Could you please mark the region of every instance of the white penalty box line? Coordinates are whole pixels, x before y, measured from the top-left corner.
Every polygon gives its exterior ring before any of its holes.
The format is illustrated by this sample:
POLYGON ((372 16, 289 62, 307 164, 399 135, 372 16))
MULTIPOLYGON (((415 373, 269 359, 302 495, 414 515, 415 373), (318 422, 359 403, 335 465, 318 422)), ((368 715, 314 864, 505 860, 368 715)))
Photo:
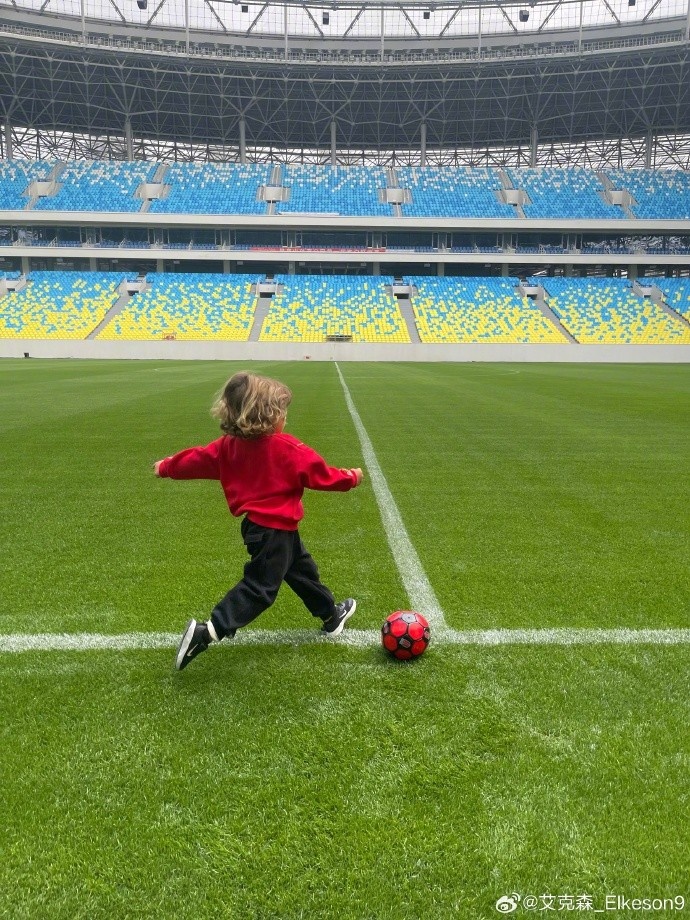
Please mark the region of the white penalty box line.
MULTIPOLYGON (((432 630, 432 645, 480 647, 519 646, 686 645, 690 644, 690 628, 634 629, 621 628, 605 629, 581 628, 504 629, 458 631, 446 628, 437 635, 432 630)), ((180 633, 152 632, 139 632, 109 635, 92 633, 60 634, 12 634, 0 636, 0 653, 12 653, 54 651, 115 651, 167 649, 176 647, 180 640, 180 633)), ((277 631, 258 629, 240 631, 228 644, 243 646, 273 645, 298 646, 314 644, 341 645, 357 648, 368 648, 380 645, 381 639, 379 630, 346 629, 338 638, 329 637, 317 630, 298 629, 277 631)))

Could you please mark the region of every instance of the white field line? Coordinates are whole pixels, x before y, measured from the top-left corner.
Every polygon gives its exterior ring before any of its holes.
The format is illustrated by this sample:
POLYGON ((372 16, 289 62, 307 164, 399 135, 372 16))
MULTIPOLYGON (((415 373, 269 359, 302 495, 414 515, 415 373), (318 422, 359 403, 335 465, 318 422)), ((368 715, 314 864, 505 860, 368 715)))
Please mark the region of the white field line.
MULTIPOLYGON (((543 646, 638 645, 690 645, 690 628, 638 629, 547 628, 543 629, 503 629, 459 631, 446 629, 437 634, 432 632, 432 644, 439 645, 491 646, 520 645, 543 646)), ((129 633, 117 635, 108 635, 89 633, 65 634, 44 634, 14 634, 0 636, 0 653, 16 653, 32 651, 55 651, 142 650, 175 648, 180 640, 181 633, 129 633)), ((295 647, 314 643, 343 645, 359 648, 374 647, 380 644, 379 630, 346 629, 338 638, 331 638, 314 629, 301 629, 278 631, 254 629, 239 632, 234 640, 226 640, 225 644, 242 646, 263 645, 289 645, 295 647)))
POLYGON ((401 516, 378 461, 370 439, 360 417, 337 362, 336 367, 344 393, 346 403, 359 438, 365 463, 371 482, 391 551, 412 608, 426 617, 435 632, 448 630, 443 612, 404 525, 401 516))

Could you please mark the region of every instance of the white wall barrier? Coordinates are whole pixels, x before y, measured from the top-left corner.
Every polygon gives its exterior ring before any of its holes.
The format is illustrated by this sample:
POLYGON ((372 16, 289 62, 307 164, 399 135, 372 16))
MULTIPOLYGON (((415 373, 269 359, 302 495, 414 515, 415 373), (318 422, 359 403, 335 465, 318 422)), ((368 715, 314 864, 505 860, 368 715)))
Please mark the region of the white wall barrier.
POLYGON ((313 343, 207 342, 166 341, 32 340, 0 339, 0 357, 103 359, 156 359, 239 361, 312 361, 481 362, 523 362, 690 363, 690 345, 653 345, 483 344, 432 345, 428 344, 376 344, 341 342, 313 343))

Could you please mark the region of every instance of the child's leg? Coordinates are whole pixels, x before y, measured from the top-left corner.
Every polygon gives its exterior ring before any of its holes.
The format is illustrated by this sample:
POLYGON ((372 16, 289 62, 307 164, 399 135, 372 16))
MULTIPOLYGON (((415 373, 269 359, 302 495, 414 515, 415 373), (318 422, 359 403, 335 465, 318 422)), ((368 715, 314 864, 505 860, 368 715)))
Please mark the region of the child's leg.
POLYGON ((245 519, 242 523, 242 535, 251 558, 245 565, 243 577, 214 608, 210 620, 213 629, 219 638, 233 635, 237 629, 247 625, 273 604, 292 559, 292 532, 261 527, 245 519))
POLYGON ((333 594, 321 581, 316 564, 300 539, 298 532, 294 532, 293 561, 286 573, 284 579, 291 589, 298 595, 312 615, 321 619, 325 622, 333 616, 335 611, 335 600, 333 594))

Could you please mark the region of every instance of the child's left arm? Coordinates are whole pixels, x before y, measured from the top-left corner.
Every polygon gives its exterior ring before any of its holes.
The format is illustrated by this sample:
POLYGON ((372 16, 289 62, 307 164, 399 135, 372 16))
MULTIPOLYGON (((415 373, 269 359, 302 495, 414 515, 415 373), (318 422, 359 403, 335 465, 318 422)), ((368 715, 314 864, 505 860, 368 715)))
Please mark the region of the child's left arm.
POLYGON ((347 491, 359 485, 362 481, 363 475, 361 469, 357 468, 350 469, 336 468, 329 466, 322 457, 306 445, 302 445, 303 449, 301 460, 300 478, 302 486, 315 490, 332 491, 347 491))

